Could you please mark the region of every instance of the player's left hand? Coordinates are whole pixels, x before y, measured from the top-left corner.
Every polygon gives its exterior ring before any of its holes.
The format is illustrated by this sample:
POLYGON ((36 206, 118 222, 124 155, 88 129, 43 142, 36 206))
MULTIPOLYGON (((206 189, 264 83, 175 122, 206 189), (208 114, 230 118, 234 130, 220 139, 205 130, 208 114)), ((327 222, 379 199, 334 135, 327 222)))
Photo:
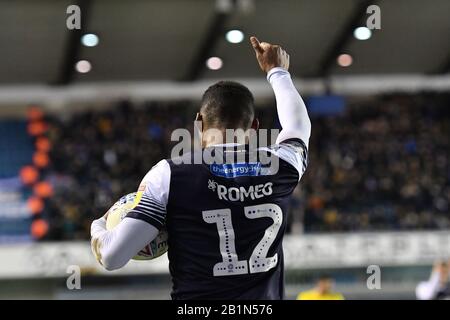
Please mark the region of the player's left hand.
POLYGON ((102 265, 101 258, 100 250, 99 245, 99 239, 97 238, 91 238, 91 250, 97 262, 101 265, 102 265))
POLYGON ((102 219, 103 217, 106 221, 107 219, 109 214, 109 210, 103 215, 102 219))

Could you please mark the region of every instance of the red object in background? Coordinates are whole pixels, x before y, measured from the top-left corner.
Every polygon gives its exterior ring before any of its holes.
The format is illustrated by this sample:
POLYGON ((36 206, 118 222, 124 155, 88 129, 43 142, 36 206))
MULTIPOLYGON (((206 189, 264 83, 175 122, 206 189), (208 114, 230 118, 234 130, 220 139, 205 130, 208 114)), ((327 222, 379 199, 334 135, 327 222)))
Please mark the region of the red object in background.
POLYGON ((49 162, 49 157, 47 153, 38 151, 34 153, 33 158, 33 162, 36 167, 40 168, 44 168, 48 166, 49 162))
POLYGON ((43 134, 47 131, 48 127, 48 126, 45 122, 41 121, 37 120, 39 121, 33 121, 28 124, 27 131, 29 135, 34 136, 38 136, 43 134))
POLYGON ((20 172, 20 176, 22 183, 27 185, 35 183, 38 179, 39 177, 39 173, 37 169, 32 166, 25 166, 21 168, 20 172))
POLYGON ((31 225, 31 233, 34 238, 39 239, 43 237, 47 234, 49 228, 48 224, 45 220, 41 219, 36 219, 38 220, 34 220, 31 225))
POLYGON ((42 119, 44 114, 42 110, 38 107, 37 106, 33 106, 29 108, 28 107, 27 113, 27 117, 30 121, 34 121, 37 120, 42 119))
POLYGON ((36 139, 35 146, 36 150, 43 152, 47 152, 50 151, 51 147, 51 145, 50 140, 46 137, 39 137, 36 139))
POLYGON ((53 193, 53 188, 50 183, 44 181, 36 184, 33 188, 34 194, 42 198, 46 198, 50 197, 53 193))
POLYGON ((322 198, 318 196, 314 195, 315 196, 311 196, 309 200, 309 207, 315 210, 319 210, 323 208, 324 206, 324 202, 322 198))
POLYGON ((27 201, 27 205, 32 214, 35 215, 43 211, 44 207, 44 201, 38 197, 34 196, 31 196, 27 201))

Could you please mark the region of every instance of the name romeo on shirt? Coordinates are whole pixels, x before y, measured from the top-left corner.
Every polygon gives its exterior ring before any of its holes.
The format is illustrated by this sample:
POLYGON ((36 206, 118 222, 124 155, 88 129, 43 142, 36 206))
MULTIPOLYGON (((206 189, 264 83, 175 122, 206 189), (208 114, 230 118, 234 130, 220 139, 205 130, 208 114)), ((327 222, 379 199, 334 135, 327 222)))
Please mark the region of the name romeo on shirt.
POLYGON ((238 188, 239 187, 227 187, 223 185, 219 184, 215 181, 210 179, 208 182, 208 188, 213 191, 217 193, 218 198, 221 200, 235 201, 239 201, 244 202, 247 198, 251 198, 252 200, 262 198, 262 197, 271 195, 273 191, 272 187, 273 183, 272 182, 268 182, 264 184, 261 184, 249 186, 247 188, 242 186, 238 188))

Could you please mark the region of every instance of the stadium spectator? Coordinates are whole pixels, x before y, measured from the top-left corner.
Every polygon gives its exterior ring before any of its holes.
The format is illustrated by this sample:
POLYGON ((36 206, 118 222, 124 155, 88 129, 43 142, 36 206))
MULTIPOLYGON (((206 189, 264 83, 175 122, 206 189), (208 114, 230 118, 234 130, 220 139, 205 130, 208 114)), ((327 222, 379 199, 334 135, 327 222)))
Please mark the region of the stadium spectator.
POLYGON ((416 289, 416 295, 417 299, 422 300, 450 300, 450 284, 449 280, 450 272, 450 261, 447 262, 437 261, 433 267, 429 280, 419 283, 416 289))
POLYGON ((331 277, 327 275, 323 275, 318 278, 316 286, 313 289, 299 293, 296 300, 344 300, 344 296, 340 293, 333 291, 334 281, 331 277))

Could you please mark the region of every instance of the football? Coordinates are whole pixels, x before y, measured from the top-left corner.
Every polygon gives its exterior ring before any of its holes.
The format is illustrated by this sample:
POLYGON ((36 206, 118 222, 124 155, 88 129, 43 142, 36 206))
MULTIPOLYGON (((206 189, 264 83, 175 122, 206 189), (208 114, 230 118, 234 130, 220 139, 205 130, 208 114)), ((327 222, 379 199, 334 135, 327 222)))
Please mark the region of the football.
MULTIPOLYGON (((135 204, 136 192, 125 195, 122 197, 109 209, 108 214, 106 226, 107 230, 110 230, 116 227, 123 219, 127 214, 133 208, 135 204)), ((163 227, 160 231, 157 237, 143 248, 132 260, 151 260, 156 258, 162 255, 167 252, 168 248, 168 235, 167 230, 163 227)))

